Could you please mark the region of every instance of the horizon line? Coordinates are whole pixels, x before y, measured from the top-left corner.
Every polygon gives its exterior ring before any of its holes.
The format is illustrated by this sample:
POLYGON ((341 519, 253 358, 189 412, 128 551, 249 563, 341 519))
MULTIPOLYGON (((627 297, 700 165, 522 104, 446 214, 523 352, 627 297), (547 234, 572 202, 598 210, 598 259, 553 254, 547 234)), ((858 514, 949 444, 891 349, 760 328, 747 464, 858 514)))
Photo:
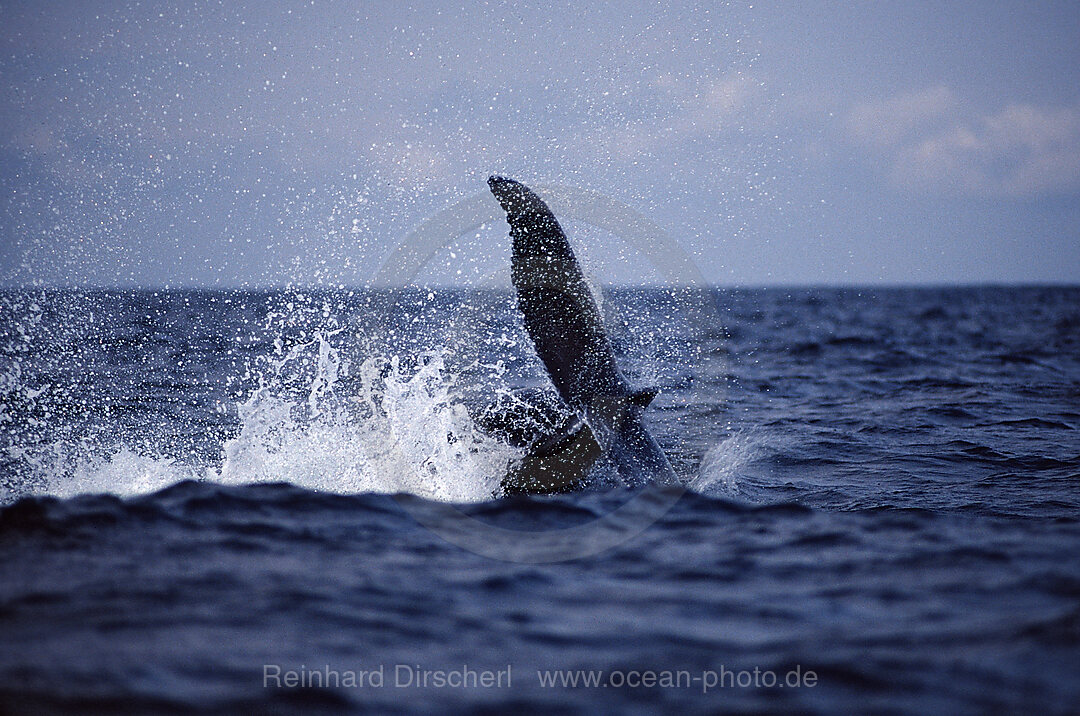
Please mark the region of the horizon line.
MULTIPOLYGON (((152 292, 183 291, 264 292, 297 290, 333 292, 338 291, 387 291, 408 289, 484 291, 513 290, 512 284, 485 284, 473 285, 408 283, 404 284, 347 284, 332 286, 313 284, 257 284, 253 285, 161 284, 70 284, 26 285, 0 283, 0 291, 129 291, 152 292)), ((813 289, 910 289, 1025 288, 1080 288, 1080 282, 1052 281, 1013 281, 990 280, 962 282, 886 282, 874 283, 844 282, 800 283, 796 282, 758 283, 706 283, 702 284, 645 282, 641 283, 604 283, 602 288, 621 289, 691 289, 724 289, 747 290, 774 289, 802 290, 813 289)))

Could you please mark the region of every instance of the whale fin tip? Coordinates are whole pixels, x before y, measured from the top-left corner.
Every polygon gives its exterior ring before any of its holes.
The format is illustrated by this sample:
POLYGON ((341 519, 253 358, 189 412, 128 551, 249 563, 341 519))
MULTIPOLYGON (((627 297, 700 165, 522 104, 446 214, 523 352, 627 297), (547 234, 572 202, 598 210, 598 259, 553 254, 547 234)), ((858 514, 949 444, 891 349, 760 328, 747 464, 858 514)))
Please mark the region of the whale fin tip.
POLYGON ((650 387, 635 392, 630 396, 629 401, 633 404, 643 408, 647 407, 653 400, 660 391, 658 387, 650 387))

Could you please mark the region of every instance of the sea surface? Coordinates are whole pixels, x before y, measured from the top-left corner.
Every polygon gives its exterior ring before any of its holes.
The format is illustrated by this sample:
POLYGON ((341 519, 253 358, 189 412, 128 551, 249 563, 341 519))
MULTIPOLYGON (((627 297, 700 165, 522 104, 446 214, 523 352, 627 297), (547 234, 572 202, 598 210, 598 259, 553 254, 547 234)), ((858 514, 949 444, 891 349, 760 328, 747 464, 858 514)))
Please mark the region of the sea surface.
POLYGON ((608 464, 597 464, 587 490, 560 496, 503 498, 500 481, 522 451, 479 428, 483 416, 513 404, 523 392, 552 394, 508 291, 10 291, 0 294, 0 707, 3 713, 100 712, 316 713, 426 711, 679 712, 1076 713, 1080 699, 1080 288, 971 288, 938 289, 613 290, 602 308, 624 370, 635 384, 662 389, 645 415, 683 483, 625 486, 608 464))

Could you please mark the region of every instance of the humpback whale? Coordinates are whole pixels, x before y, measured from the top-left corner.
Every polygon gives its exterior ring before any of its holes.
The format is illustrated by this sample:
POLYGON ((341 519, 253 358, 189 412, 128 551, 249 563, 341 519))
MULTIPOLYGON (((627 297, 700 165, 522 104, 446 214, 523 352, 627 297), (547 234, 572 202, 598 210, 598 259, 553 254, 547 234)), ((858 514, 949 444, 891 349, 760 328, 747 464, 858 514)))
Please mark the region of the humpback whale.
POLYGON ((487 185, 506 213, 512 241, 511 278, 527 331, 556 391, 573 416, 569 419, 548 418, 550 432, 532 438, 525 459, 503 480, 503 492, 562 492, 582 487, 585 473, 600 455, 609 455, 620 477, 628 486, 653 482, 678 482, 667 458, 643 423, 642 413, 658 392, 654 389, 633 390, 620 370, 600 313, 564 231, 545 202, 527 186, 511 179, 492 175, 487 185))

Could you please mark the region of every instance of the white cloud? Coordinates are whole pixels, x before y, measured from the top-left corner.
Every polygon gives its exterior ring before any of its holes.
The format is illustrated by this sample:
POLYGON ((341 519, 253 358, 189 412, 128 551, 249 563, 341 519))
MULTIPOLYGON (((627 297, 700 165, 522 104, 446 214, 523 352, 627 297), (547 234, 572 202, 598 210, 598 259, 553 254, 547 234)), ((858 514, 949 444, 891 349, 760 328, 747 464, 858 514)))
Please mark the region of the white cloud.
POLYGON ((946 86, 937 86, 920 91, 905 93, 883 101, 862 103, 855 106, 848 117, 848 128, 851 134, 858 142, 881 148, 891 147, 910 138, 912 134, 938 126, 958 104, 954 93, 946 86))
POLYGON ((695 156, 684 153, 688 143, 704 139, 709 146, 728 147, 729 141, 739 141, 738 131, 750 125, 760 129, 762 113, 753 111, 766 101, 762 83, 753 77, 735 71, 716 77, 693 77, 661 75, 643 84, 639 94, 628 104, 639 103, 656 109, 653 113, 641 112, 642 116, 632 117, 630 111, 611 122, 582 124, 576 131, 564 133, 568 154, 579 159, 581 165, 606 166, 613 163, 628 166, 651 161, 660 156, 685 162, 695 156))
POLYGON ((1024 197, 1080 190, 1080 105, 1062 108, 1048 108, 1025 104, 1011 104, 993 114, 966 114, 953 93, 943 86, 855 107, 849 116, 848 129, 854 142, 873 149, 877 160, 885 159, 892 182, 900 188, 917 194, 946 193, 986 197, 1024 197))
POLYGON ((761 83, 753 78, 738 72, 732 72, 715 79, 702 81, 694 85, 692 92, 672 92, 677 111, 670 125, 674 131, 682 135, 710 134, 728 129, 731 125, 745 119, 748 109, 762 98, 761 83))

